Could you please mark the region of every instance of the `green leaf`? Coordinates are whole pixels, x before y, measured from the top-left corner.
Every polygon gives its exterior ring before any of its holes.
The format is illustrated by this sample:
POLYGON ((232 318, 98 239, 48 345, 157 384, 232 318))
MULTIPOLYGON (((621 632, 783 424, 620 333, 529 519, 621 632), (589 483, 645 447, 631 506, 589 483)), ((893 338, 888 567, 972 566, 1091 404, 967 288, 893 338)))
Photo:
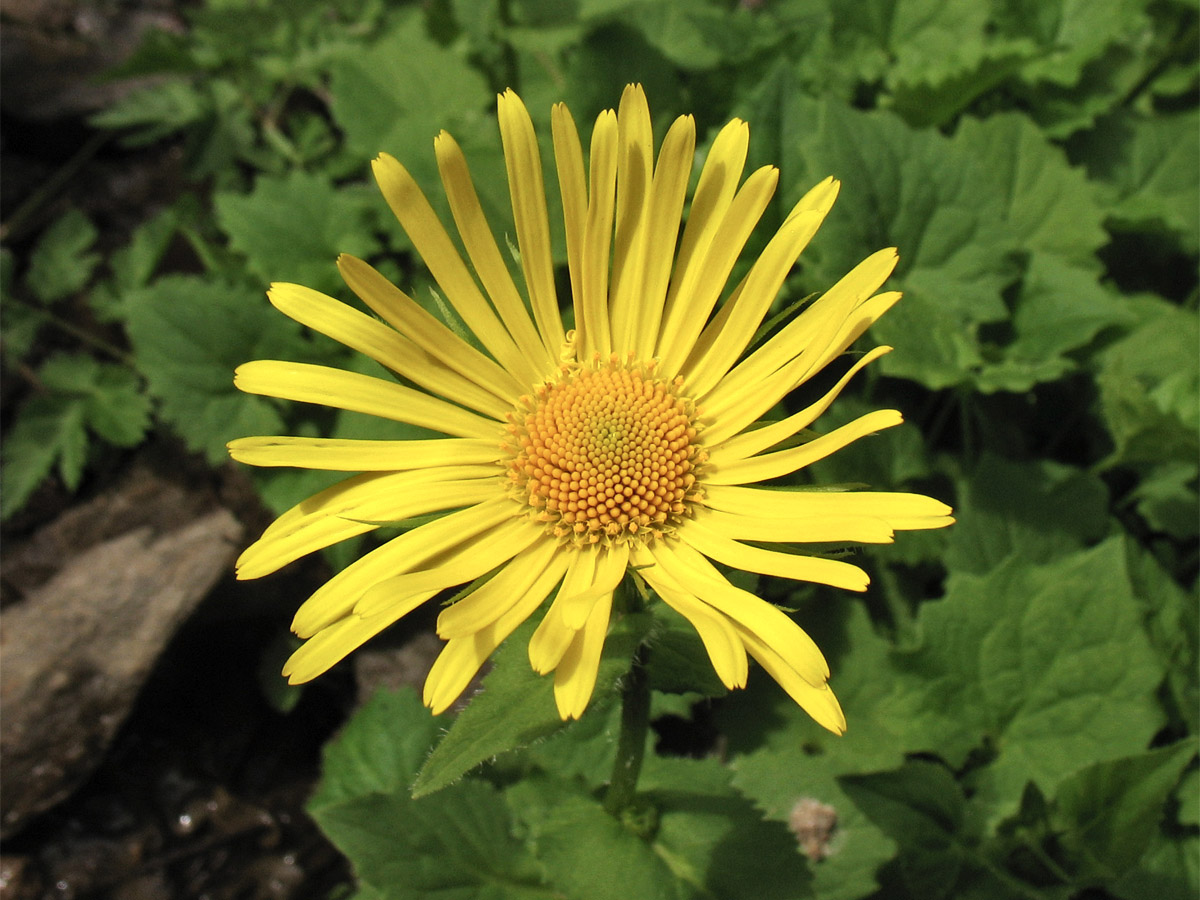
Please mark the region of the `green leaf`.
POLYGON ((996 758, 979 773, 976 799, 990 806, 992 818, 1014 810, 1026 781, 1032 780, 1048 793, 1080 766, 1142 751, 1164 720, 1154 694, 1165 672, 1144 631, 1120 538, 1112 538, 1094 547, 1037 566, 1016 555, 981 575, 951 572, 944 600, 923 606, 919 619, 925 646, 913 652, 896 654, 895 694, 879 715, 901 736, 905 747, 934 751, 958 768, 972 749, 993 746, 996 758))
POLYGON ((652 0, 647 2, 620 5, 632 8, 607 10, 607 18, 631 23, 650 45, 659 50, 663 56, 685 71, 702 70, 735 63, 754 55, 768 52, 782 37, 767 21, 743 8, 727 9, 699 0, 652 0))
POLYGON ((1142 754, 1094 764, 1063 781, 1055 797, 1053 817, 1061 844, 1068 853, 1085 881, 1106 882, 1113 880, 1135 866, 1148 847, 1163 817, 1165 803, 1178 782, 1183 769, 1196 755, 1195 741, 1189 740, 1142 754))
POLYGON ((38 373, 43 386, 53 392, 76 399, 81 406, 87 426, 105 440, 118 446, 132 446, 140 441, 149 426, 150 402, 141 392, 137 376, 121 366, 100 363, 87 355, 56 356, 47 362, 38 373))
POLYGON ((1137 866, 1108 889, 1121 900, 1193 900, 1200 891, 1200 835, 1193 833, 1181 836, 1167 836, 1161 829, 1152 833, 1150 846, 1137 866))
POLYGON ((953 142, 960 156, 974 161, 975 189, 998 207, 1014 243, 1026 252, 1039 251, 1086 266, 1094 264, 1093 253, 1109 240, 1101 225, 1102 211, 1082 170, 1069 165, 1064 155, 1028 119, 1013 113, 982 120, 965 119, 953 142))
POLYGON ((40 329, 46 318, 45 313, 31 304, 16 300, 14 292, 14 284, 17 259, 9 247, 0 247, 0 319, 3 323, 3 332, 0 344, 3 350, 4 365, 8 367, 27 357, 34 345, 40 329))
MULTIPOLYGON (((511 755, 515 767, 523 774, 528 773, 530 764, 561 779, 568 779, 597 790, 608 783, 612 772, 614 752, 620 728, 620 704, 610 702, 598 708, 589 708, 588 713, 579 720, 555 731, 544 739, 533 742, 520 751, 511 755)), ((651 721, 658 715, 664 695, 658 694, 652 696, 651 721)), ((653 733, 648 736, 646 754, 653 754, 653 733)))
POLYGON ((407 687, 397 690, 378 690, 350 720, 338 735, 323 750, 322 779, 309 804, 314 810, 373 794, 406 795, 417 773, 441 730, 440 724, 423 705, 413 689, 407 687))
POLYGON ((72 398, 44 394, 35 396, 22 406, 3 443, 2 452, 3 464, 0 468, 0 518, 7 518, 24 506, 29 497, 57 463, 62 480, 70 491, 78 486, 86 458, 88 442, 82 405, 72 398))
POLYGON ((461 900, 471 897, 544 897, 535 868, 512 834, 506 804, 490 786, 480 782, 462 782, 429 799, 413 801, 407 793, 440 728, 411 688, 377 692, 325 749, 322 780, 308 807, 315 820, 350 859, 362 886, 389 900, 421 900, 428 897, 461 900))
POLYGON ((74 491, 80 483, 88 457, 89 431, 115 446, 130 447, 140 442, 150 426, 150 403, 142 390, 137 376, 120 366, 103 363, 84 355, 58 355, 48 360, 37 373, 41 390, 22 406, 4 445, 2 516, 6 517, 20 508, 57 462, 59 474, 68 490, 74 491))
POLYGON ((194 450, 203 451, 210 462, 218 465, 226 459, 225 443, 238 436, 279 433, 284 423, 274 403, 261 397, 244 394, 233 387, 233 371, 240 363, 259 358, 293 358, 305 356, 307 346, 296 323, 277 313, 259 293, 233 285, 191 276, 168 276, 127 296, 127 328, 138 365, 149 382, 150 391, 159 402, 161 415, 194 450))
POLYGON ((1097 476, 1070 467, 1044 461, 1019 464, 985 453, 962 487, 956 508, 957 524, 950 530, 944 564, 953 571, 984 575, 1014 556, 1030 564, 1048 562, 1077 551, 1099 540, 1111 526, 1107 513, 1109 497, 1106 485, 1097 476))
MULTIPOLYGON (((569 726, 560 719, 553 697, 553 679, 535 674, 528 664, 527 645, 536 623, 528 621, 514 632, 493 656, 493 670, 484 678, 482 690, 458 716, 448 732, 423 766, 413 788, 413 797, 420 797, 437 791, 454 782, 483 762, 507 751, 523 747, 569 726)), ((618 682, 629 669, 631 657, 652 624, 647 615, 630 615, 613 624, 605 643, 595 689, 587 715, 599 715, 613 699, 618 682)))
POLYGON ((734 785, 772 819, 787 822, 798 803, 815 801, 833 808, 838 819, 829 855, 812 867, 815 893, 824 900, 853 900, 873 894, 878 888, 875 871, 895 853, 896 844, 851 801, 838 778, 843 775, 871 772, 900 766, 905 748, 899 732, 880 715, 890 696, 895 675, 890 663, 891 643, 876 634, 862 604, 846 602, 834 613, 814 618, 810 632, 828 657, 833 674, 831 684, 847 714, 848 730, 838 738, 820 727, 760 671, 753 672, 747 690, 731 694, 719 708, 720 722, 731 743, 734 785))
POLYGON ((928 0, 872 0, 866 3, 850 5, 831 4, 835 11, 836 42, 844 44, 859 32, 876 55, 886 84, 893 91, 896 109, 916 125, 944 121, 1038 52, 1029 37, 1001 35, 992 26, 988 4, 959 4, 928 0))
POLYGON ((741 898, 752 883, 755 897, 773 900, 811 896, 806 871, 793 839, 780 824, 765 822, 728 784, 729 773, 714 761, 667 760, 648 758, 641 786, 642 823, 649 823, 651 833, 644 837, 605 812, 599 802, 569 783, 540 776, 529 776, 507 790, 509 801, 528 828, 534 852, 545 867, 549 882, 564 896, 581 900, 616 900, 631 897, 686 898, 741 898))
POLYGON ((749 801, 730 785, 731 771, 714 759, 696 760, 656 757, 647 760, 639 787, 642 797, 657 813, 658 827, 653 839, 653 849, 684 882, 702 887, 701 896, 743 898, 747 885, 753 885, 755 897, 767 900, 813 896, 810 872, 797 848, 796 837, 778 823, 765 820, 749 801))
POLYGON ((1150 296, 1140 296, 1129 300, 1129 307, 1140 320, 1128 334, 1105 349, 1097 358, 1101 411, 1116 448, 1103 465, 1179 462, 1194 465, 1200 452, 1200 360, 1194 350, 1200 342, 1200 321, 1195 310, 1187 310, 1150 296))
POLYGON ((131 146, 143 146, 203 120, 211 113, 210 100, 201 89, 187 80, 175 79, 136 90, 90 117, 88 122, 94 127, 112 130, 130 129, 124 142, 131 146))
POLYGON ((1200 768, 1193 768, 1186 772, 1180 782, 1176 791, 1176 795, 1179 805, 1179 813, 1178 817, 1181 824, 1194 827, 1200 826, 1200 768))
POLYGON ((1105 330, 1131 326, 1136 318, 1121 298, 1100 283, 1095 272, 1046 253, 1037 253, 1029 260, 1012 320, 1013 339, 1002 346, 983 346, 989 363, 978 375, 976 383, 984 392, 1005 391, 1024 394, 1039 383, 1053 381, 1079 368, 1073 352, 1086 346, 1105 330))
POLYGON ((500 234, 508 229, 506 178, 495 123, 486 111, 494 106, 494 96, 483 77, 469 65, 462 47, 444 48, 427 34, 423 16, 415 9, 397 16, 396 24, 365 50, 357 46, 334 60, 329 88, 333 115, 345 133, 347 150, 366 160, 386 151, 402 162, 435 203, 439 178, 431 143, 442 130, 450 132, 467 153, 475 183, 492 225, 500 234))
POLYGON ((687 896, 664 860, 660 859, 643 840, 606 812, 598 801, 580 793, 568 783, 534 775, 525 778, 507 790, 509 804, 528 830, 530 846, 559 895, 574 900, 624 900, 629 897, 678 898, 687 896))
POLYGON ((901 865, 905 880, 912 896, 936 900, 956 896, 955 890, 960 874, 969 854, 961 844, 965 804, 961 789, 950 772, 942 765, 922 760, 912 760, 896 771, 862 775, 844 775, 839 781, 849 797, 878 826, 902 847, 901 865))
POLYGON ((1154 467, 1144 475, 1129 497, 1136 503, 1138 511, 1152 529, 1185 541, 1195 539, 1200 531, 1200 523, 1195 515, 1197 504, 1197 481, 1198 465, 1182 462, 1177 464, 1171 463, 1154 467))
MULTIPOLYGON (((983 325, 1005 321, 1011 316, 1002 292, 1022 276, 1016 261, 1020 253, 1039 252, 1085 270, 1094 264, 1093 253, 1107 238, 1100 226, 1102 214, 1081 171, 1073 170, 1028 120, 1018 115, 997 115, 983 121, 965 120, 951 139, 930 131, 916 132, 892 114, 857 112, 840 103, 785 97, 782 102, 780 132, 784 203, 794 202, 812 183, 832 172, 846 184, 838 202, 812 246, 816 264, 804 280, 807 287, 824 290, 870 252, 890 245, 900 248, 901 265, 890 286, 904 288, 906 298, 871 329, 876 340, 902 348, 881 361, 885 373, 916 379, 931 388, 977 382, 978 374, 996 360, 980 338, 983 325)), ((1060 372, 1053 368, 1037 377, 1056 377, 1060 372)))
POLYGON ((695 692, 711 697, 722 697, 729 692, 717 675, 702 642, 693 627, 685 619, 664 603, 657 603, 654 607, 656 625, 648 640, 649 653, 647 665, 651 687, 659 691, 679 694, 695 692))
POLYGON ((376 190, 359 186, 337 189, 327 177, 295 170, 282 178, 260 176, 249 194, 222 192, 213 196, 218 223, 229 236, 231 246, 246 256, 249 269, 265 282, 293 282, 331 293, 337 291, 342 285, 335 263, 340 252, 365 257, 375 252, 379 246, 370 229, 370 220, 380 199, 376 190))
POLYGON ((1036 49, 1028 40, 1017 39, 986 44, 971 56, 960 58, 958 70, 918 72, 922 80, 911 83, 900 81, 894 84, 891 108, 910 124, 917 127, 947 124, 979 98, 1006 81, 1036 54, 1036 49))
POLYGON ((1036 41, 1046 51, 1024 68, 1023 77, 1033 86, 1041 82, 1070 86, 1078 82, 1087 63, 1103 59, 1114 44, 1144 33, 1147 22, 1145 14, 1146 0, 1119 0, 1098 6, 1076 4, 1066 0, 1007 0, 998 6, 997 26, 1004 33, 1024 36, 1036 41))
POLYGON ((1183 588, 1172 579, 1153 556, 1139 545, 1128 542, 1127 556, 1132 585, 1144 619, 1147 633, 1166 673, 1166 692, 1171 698, 1167 708, 1182 721, 1189 733, 1195 733, 1200 725, 1200 670, 1197 663, 1200 650, 1200 609, 1195 601, 1195 593, 1183 588))
POLYGON ((1081 140, 1079 150, 1091 176, 1105 182, 1110 191, 1108 215, 1123 231, 1156 225, 1177 236, 1186 252, 1195 253, 1200 243, 1200 114, 1191 110, 1174 115, 1142 116, 1126 113, 1105 118, 1081 140))
POLYGON ((99 233, 85 214, 76 209, 70 209, 52 224, 41 236, 30 257, 26 283, 37 298, 47 303, 60 300, 82 289, 88 282, 100 258, 99 254, 90 251, 99 233))
POLYGON ((352 862, 359 881, 388 900, 519 900, 523 898, 548 898, 536 867, 513 834, 508 808, 494 788, 484 782, 466 781, 443 791, 438 797, 413 800, 401 793, 371 794, 309 810, 322 829, 352 862))
POLYGON ((122 291, 129 291, 143 287, 150 282, 178 230, 180 216, 177 207, 170 207, 137 227, 126 246, 114 252, 108 261, 117 287, 122 291))

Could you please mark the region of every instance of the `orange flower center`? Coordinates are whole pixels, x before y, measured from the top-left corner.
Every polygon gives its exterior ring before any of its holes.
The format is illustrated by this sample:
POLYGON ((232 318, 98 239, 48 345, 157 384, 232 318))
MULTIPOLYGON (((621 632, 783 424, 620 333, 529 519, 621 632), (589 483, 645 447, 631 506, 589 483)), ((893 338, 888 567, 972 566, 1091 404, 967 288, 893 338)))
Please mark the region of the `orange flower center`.
POLYGON ((699 499, 695 470, 706 458, 698 443, 692 403, 679 395, 679 382, 669 383, 652 376, 652 366, 623 365, 615 358, 591 367, 564 366, 561 379, 538 389, 536 397, 523 399, 522 408, 510 417, 509 430, 517 444, 507 473, 519 497, 556 535, 582 545, 657 536, 673 529, 688 512, 690 503, 699 499))

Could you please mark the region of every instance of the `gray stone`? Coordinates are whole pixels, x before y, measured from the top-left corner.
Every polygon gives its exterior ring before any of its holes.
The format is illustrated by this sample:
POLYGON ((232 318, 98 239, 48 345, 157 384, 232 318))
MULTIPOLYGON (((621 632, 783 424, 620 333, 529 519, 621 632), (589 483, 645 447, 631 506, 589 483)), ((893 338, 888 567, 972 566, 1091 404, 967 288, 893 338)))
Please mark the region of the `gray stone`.
MULTIPOLYGON (((174 510, 176 521, 166 528, 162 516, 147 516, 147 505, 130 517, 138 523, 128 531, 61 558, 58 571, 15 603, 6 606, 0 619, 0 650, 3 654, 0 689, 5 721, 0 737, 0 836, 12 835, 31 817, 66 798, 92 770, 127 715, 139 691, 168 640, 220 578, 227 575, 242 538, 242 528, 227 510, 217 509, 180 517, 179 489, 143 479, 132 487, 152 506, 174 510)), ((109 517, 98 530, 114 532, 111 502, 95 506, 96 515, 109 517)), ((116 505, 130 506, 128 489, 116 505)))

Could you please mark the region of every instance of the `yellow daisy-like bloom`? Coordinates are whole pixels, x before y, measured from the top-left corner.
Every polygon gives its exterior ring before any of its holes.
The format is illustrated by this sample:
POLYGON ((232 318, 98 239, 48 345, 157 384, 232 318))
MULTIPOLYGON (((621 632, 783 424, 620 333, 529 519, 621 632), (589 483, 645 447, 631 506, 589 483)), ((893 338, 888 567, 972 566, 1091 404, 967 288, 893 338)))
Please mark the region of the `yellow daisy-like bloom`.
POLYGON ((474 349, 364 261, 345 255, 337 261, 343 278, 378 319, 298 284, 274 284, 268 298, 282 313, 382 363, 401 378, 391 381, 315 365, 265 360, 239 366, 234 382, 242 391, 369 414, 434 430, 445 439, 385 441, 253 436, 230 443, 233 457, 248 464, 362 472, 284 512, 238 561, 238 577, 257 579, 306 554, 389 522, 450 511, 383 544, 336 575, 300 607, 292 628, 305 641, 283 669, 293 683, 308 681, 446 587, 476 582, 472 590, 441 611, 436 630, 447 642, 424 684, 424 701, 436 714, 452 704, 498 645, 555 594, 527 648, 534 671, 554 674, 554 695, 562 718, 579 718, 591 698, 616 588, 630 569, 695 627, 721 680, 731 689, 746 685, 749 654, 821 725, 839 734, 846 727, 823 656, 809 636, 778 608, 729 582, 713 563, 862 592, 869 577, 850 562, 759 546, 800 542, 891 542, 894 531, 950 525, 949 506, 911 493, 779 491, 753 486, 792 473, 865 435, 901 423, 898 411, 877 411, 801 444, 793 439, 827 409, 854 374, 890 349, 882 346, 860 357, 828 392, 801 411, 763 425, 758 419, 848 348, 901 295, 877 291, 897 263, 894 248, 871 255, 758 348, 745 352, 790 270, 833 204, 840 184, 827 178, 800 199, 741 282, 719 303, 734 263, 776 189, 778 171, 765 166, 741 181, 748 145, 748 125, 736 119, 720 130, 705 160, 682 231, 680 226, 693 164, 696 128, 690 115, 675 120, 654 159, 651 117, 641 86, 629 86, 617 110, 600 113, 592 133, 588 166, 574 121, 563 103, 553 107, 553 144, 563 209, 574 328, 564 329, 555 282, 539 145, 527 109, 511 89, 499 97, 498 112, 525 291, 514 281, 483 212, 461 149, 444 131, 434 142, 438 166, 467 264, 417 184, 398 160, 383 154, 373 164, 382 192, 442 291, 484 350, 474 349))

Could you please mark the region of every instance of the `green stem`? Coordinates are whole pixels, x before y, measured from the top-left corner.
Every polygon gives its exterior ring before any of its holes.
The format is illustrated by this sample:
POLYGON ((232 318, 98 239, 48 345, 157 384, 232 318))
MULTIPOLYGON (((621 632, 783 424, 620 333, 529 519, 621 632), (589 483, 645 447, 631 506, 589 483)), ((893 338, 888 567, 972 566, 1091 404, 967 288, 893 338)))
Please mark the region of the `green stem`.
POLYGON ((604 800, 604 809, 616 817, 632 803, 641 769, 649 724, 651 692, 643 657, 646 652, 644 646, 634 656, 631 670, 625 680, 621 690, 621 725, 612 775, 604 800))

